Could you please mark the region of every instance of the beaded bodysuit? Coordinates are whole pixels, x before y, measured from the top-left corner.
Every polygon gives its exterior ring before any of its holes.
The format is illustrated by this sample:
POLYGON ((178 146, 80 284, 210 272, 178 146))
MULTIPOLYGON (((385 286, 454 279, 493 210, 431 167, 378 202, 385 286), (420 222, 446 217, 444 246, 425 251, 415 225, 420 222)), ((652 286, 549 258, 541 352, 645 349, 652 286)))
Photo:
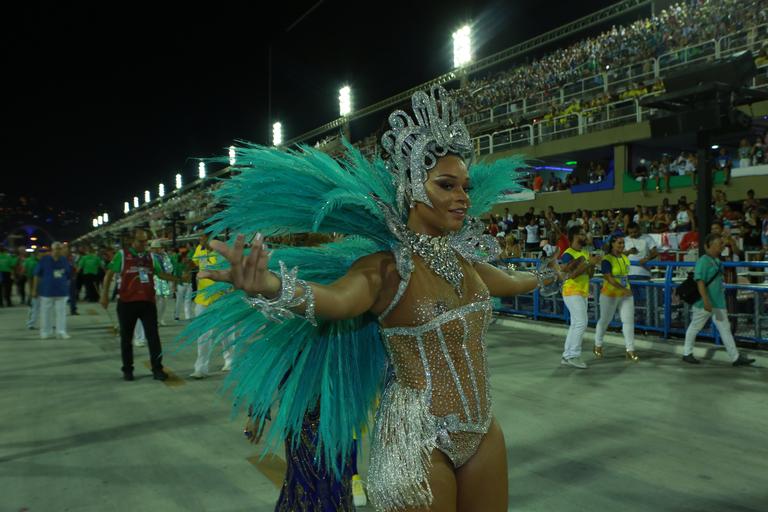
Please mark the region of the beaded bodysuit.
POLYGON ((492 308, 488 290, 470 263, 459 258, 464 275, 459 296, 451 284, 438 276, 416 255, 413 259, 413 270, 403 292, 380 318, 382 336, 390 359, 390 373, 378 412, 372 448, 369 478, 373 502, 379 507, 386 510, 431 503, 431 493, 428 484, 431 451, 436 448, 448 456, 456 469, 467 462, 477 450, 492 421, 485 343, 487 327, 491 319, 492 308))

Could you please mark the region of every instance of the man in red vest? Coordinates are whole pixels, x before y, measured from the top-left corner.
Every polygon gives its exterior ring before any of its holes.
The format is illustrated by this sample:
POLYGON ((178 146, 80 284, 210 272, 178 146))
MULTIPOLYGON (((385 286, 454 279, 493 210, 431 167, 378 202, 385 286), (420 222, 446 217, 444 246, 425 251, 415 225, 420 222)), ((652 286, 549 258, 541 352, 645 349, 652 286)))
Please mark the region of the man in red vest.
POLYGON ((161 345, 158 332, 158 324, 153 275, 165 280, 180 281, 174 276, 163 271, 158 261, 146 250, 147 232, 141 229, 136 229, 131 247, 127 251, 121 250, 114 257, 108 267, 102 289, 100 303, 106 310, 109 303, 109 292, 112 279, 115 273, 120 273, 120 285, 118 293, 117 313, 120 326, 122 362, 122 369, 125 381, 133 381, 133 353, 132 338, 136 322, 140 319, 144 327, 149 349, 153 375, 154 379, 164 381, 168 376, 164 371, 162 366, 161 345))

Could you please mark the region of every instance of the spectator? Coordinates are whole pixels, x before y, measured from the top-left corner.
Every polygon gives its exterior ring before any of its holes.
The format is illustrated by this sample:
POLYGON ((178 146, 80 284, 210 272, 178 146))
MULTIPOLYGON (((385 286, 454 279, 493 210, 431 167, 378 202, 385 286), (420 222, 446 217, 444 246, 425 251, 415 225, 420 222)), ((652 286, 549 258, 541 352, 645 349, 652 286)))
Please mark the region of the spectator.
POLYGON ((745 213, 750 207, 755 209, 760 207, 760 203, 755 198, 755 190, 751 189, 747 191, 747 199, 743 203, 742 209, 745 213))
POLYGON ((8 307, 12 307, 11 297, 13 280, 12 278, 15 267, 17 263, 17 257, 8 250, 4 245, 0 245, 0 285, 2 289, 2 295, 0 298, 0 306, 4 305, 8 307))
POLYGON ((540 173, 537 173, 533 180, 533 191, 536 192, 541 192, 543 187, 543 178, 540 173))
POLYGON ((642 234, 640 227, 637 223, 632 223, 627 227, 628 235, 624 240, 625 250, 624 254, 626 254, 630 263, 628 274, 631 280, 650 280, 651 276, 650 272, 645 266, 646 263, 654 259, 659 255, 655 243, 651 237, 642 234))
POLYGON ((86 300, 90 302, 97 302, 99 298, 98 294, 97 285, 98 274, 103 264, 103 262, 96 253, 95 249, 92 247, 88 249, 86 254, 80 257, 77 263, 77 268, 86 289, 86 300))
POLYGON ((738 150, 739 162, 739 168, 745 168, 751 166, 751 161, 753 148, 750 146, 747 138, 742 138, 740 142, 738 150))
POLYGON ((719 155, 715 158, 715 169, 723 171, 724 175, 724 184, 727 185, 730 183, 730 179, 732 167, 732 159, 726 147, 720 147, 719 151, 719 155))
POLYGON ((505 237, 504 242, 504 247, 501 254, 501 259, 516 258, 522 258, 522 250, 520 244, 515 236, 510 234, 505 237))
POLYGON ((757 137, 753 146, 750 154, 751 160, 751 164, 754 166, 763 165, 765 162, 765 146, 763 143, 762 137, 757 137))
POLYGON ((539 251, 540 245, 540 234, 539 236, 540 228, 537 221, 536 216, 530 216, 528 225, 525 227, 527 236, 526 237, 526 243, 525 247, 527 252, 539 251))
POLYGON ((686 363, 697 364, 701 362, 693 356, 693 347, 697 335, 711 316, 725 346, 733 366, 749 366, 756 360, 741 355, 736 347, 731 330, 727 314, 723 280, 723 267, 719 259, 723 246, 722 237, 711 232, 705 239, 706 254, 700 257, 696 264, 694 275, 701 298, 693 305, 691 323, 686 331, 684 351, 682 359, 686 363))
POLYGON ((72 268, 64 254, 64 246, 59 242, 54 242, 51 247, 52 251, 50 255, 43 256, 36 266, 35 277, 32 288, 33 298, 40 297, 41 322, 40 335, 41 339, 48 339, 53 333, 55 312, 55 333, 57 338, 64 339, 70 338, 66 328, 66 304, 70 288, 69 282, 73 277, 72 268))
POLYGON ((686 203, 681 203, 678 210, 676 217, 676 223, 675 232, 686 232, 695 229, 695 224, 694 215, 686 203))

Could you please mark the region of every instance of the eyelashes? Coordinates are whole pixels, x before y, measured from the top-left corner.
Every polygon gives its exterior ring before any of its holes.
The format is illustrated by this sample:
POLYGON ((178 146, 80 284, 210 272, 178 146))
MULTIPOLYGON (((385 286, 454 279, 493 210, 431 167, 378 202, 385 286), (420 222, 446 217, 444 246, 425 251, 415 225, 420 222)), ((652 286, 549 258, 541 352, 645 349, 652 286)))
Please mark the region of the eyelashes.
MULTIPOLYGON (((441 183, 440 186, 442 188, 449 191, 454 189, 455 185, 448 183, 441 183)), ((468 193, 474 189, 471 187, 465 187, 464 189, 465 193, 468 193)))

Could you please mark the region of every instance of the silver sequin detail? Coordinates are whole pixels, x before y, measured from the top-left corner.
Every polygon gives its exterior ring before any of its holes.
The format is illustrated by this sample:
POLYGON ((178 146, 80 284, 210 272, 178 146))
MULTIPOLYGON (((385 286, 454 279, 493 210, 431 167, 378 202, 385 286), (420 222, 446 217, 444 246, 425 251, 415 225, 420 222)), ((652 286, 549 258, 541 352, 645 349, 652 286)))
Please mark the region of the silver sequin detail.
POLYGON ((461 399, 465 414, 467 418, 471 418, 472 414, 470 411, 468 401, 465 394, 459 377, 452 359, 449 353, 441 327, 437 326, 437 334, 444 357, 447 362, 457 390, 461 399))
POLYGON ((260 311, 267 319, 280 323, 284 320, 294 318, 295 314, 289 309, 297 307, 309 300, 311 301, 311 309, 308 303, 307 310, 312 314, 308 320, 314 325, 316 325, 314 314, 314 296, 310 288, 306 282, 297 279, 298 271, 298 266, 288 271, 283 261, 279 261, 281 286, 280 295, 275 299, 268 299, 262 295, 252 296, 244 296, 243 301, 250 306, 260 311), (302 282, 306 292, 300 296, 295 296, 296 286, 302 282))
POLYGON ((480 400, 476 376, 467 347, 467 340, 469 333, 469 327, 465 317, 460 317, 463 330, 462 349, 464 353, 466 363, 469 369, 476 405, 476 411, 479 419, 481 415, 480 406, 480 400))
POLYGON ((452 246, 450 237, 436 237, 407 230, 404 234, 405 242, 413 252, 421 257, 432 271, 453 286, 457 294, 461 297, 461 283, 465 277, 456 252, 452 246))

